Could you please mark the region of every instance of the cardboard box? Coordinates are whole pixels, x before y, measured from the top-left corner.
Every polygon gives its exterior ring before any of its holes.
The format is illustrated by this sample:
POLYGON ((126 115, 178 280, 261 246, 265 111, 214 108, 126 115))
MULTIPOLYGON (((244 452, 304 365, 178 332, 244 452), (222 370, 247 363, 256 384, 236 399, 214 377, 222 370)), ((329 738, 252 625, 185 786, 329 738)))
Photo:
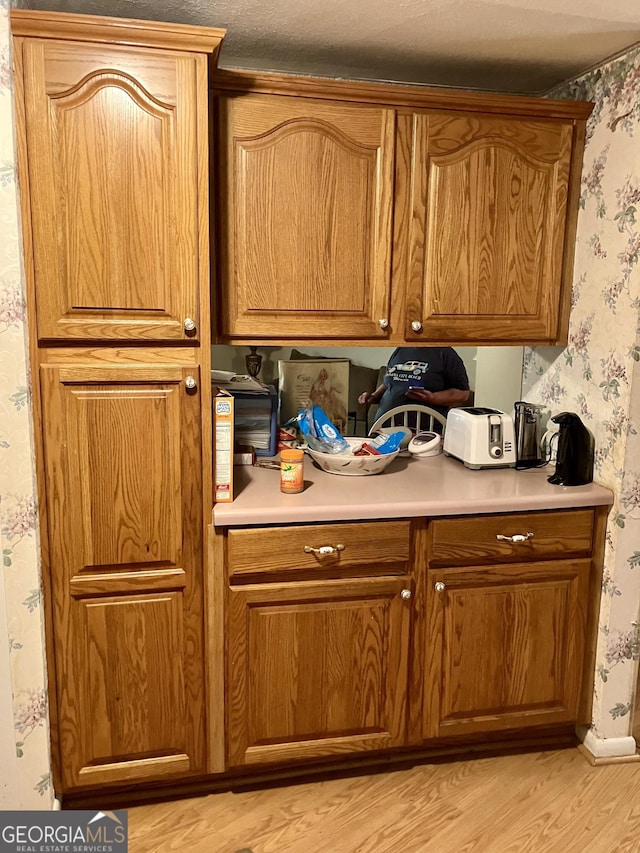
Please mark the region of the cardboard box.
POLYGON ((213 399, 214 464, 214 502, 233 502, 234 432, 234 399, 233 394, 219 388, 213 399))

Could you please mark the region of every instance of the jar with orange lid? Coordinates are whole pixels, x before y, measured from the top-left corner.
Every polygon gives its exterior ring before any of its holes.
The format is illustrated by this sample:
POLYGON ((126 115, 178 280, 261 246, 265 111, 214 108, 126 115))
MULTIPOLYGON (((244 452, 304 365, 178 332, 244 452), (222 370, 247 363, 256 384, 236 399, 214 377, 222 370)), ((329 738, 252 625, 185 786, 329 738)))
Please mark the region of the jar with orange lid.
POLYGON ((304 451, 297 449, 287 448, 280 451, 281 472, 280 481, 281 492, 288 494, 294 494, 302 492, 304 488, 304 451))

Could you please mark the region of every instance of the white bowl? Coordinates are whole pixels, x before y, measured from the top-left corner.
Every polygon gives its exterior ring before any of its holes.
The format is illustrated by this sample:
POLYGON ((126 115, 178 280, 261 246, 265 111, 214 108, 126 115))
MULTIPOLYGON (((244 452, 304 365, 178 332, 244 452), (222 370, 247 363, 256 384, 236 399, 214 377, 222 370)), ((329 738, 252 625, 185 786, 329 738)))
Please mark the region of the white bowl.
MULTIPOLYGON (((349 476, 363 476, 381 473, 388 465, 398 455, 399 451, 377 456, 354 456, 349 452, 334 454, 320 452, 307 447, 307 452, 323 471, 330 473, 349 476)), ((366 439, 354 437, 345 437, 351 448, 358 448, 366 439)))

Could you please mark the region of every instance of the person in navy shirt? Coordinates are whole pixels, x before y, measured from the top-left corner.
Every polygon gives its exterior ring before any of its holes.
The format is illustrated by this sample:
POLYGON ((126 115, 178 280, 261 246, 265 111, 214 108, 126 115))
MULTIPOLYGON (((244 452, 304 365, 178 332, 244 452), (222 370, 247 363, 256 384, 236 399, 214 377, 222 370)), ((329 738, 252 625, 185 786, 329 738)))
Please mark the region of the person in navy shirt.
POLYGON ((363 405, 379 404, 376 414, 376 419, 394 407, 413 402, 429 406, 445 416, 451 407, 464 405, 469 399, 470 395, 468 376, 463 361, 452 347, 402 347, 395 350, 388 361, 384 381, 373 393, 364 392, 357 400, 363 405))

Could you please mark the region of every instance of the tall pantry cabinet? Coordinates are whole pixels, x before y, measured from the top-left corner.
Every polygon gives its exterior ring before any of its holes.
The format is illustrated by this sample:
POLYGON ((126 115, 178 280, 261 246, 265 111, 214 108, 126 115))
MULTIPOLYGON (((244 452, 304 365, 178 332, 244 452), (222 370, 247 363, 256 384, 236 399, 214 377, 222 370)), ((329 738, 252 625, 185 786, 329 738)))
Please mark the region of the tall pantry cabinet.
POLYGON ((211 506, 210 366, 207 65, 217 54, 225 31, 129 20, 15 10, 10 13, 14 47, 20 179, 37 442, 56 788, 62 792, 89 786, 187 776, 206 772, 204 551, 211 506))

